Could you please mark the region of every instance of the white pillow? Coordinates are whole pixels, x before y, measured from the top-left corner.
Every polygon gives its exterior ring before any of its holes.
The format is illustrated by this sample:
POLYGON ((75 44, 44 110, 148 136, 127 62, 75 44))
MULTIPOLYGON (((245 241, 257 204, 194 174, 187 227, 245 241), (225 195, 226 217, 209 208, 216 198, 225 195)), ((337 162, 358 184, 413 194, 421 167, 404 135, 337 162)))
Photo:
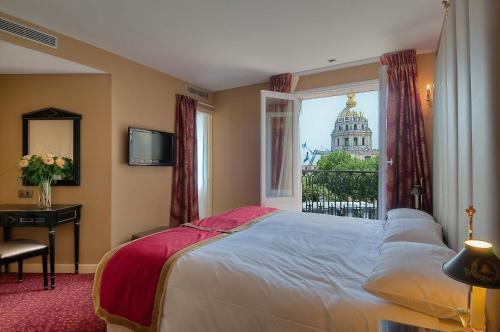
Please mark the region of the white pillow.
POLYGON ((388 220, 397 219, 407 218, 416 219, 425 219, 429 220, 434 221, 434 220, 433 216, 423 211, 418 210, 409 208, 397 208, 399 209, 394 209, 387 212, 387 218, 388 220))
POLYGON ((394 242, 381 245, 381 253, 375 267, 371 274, 362 286, 365 290, 374 295, 392 302, 429 315, 434 317, 459 320, 457 308, 465 309, 467 304, 467 295, 468 289, 466 285, 458 282, 445 275, 441 268, 442 264, 454 256, 455 252, 447 247, 437 246, 429 244, 409 242, 394 242))
POLYGON ((410 242, 416 242, 432 244, 444 246, 442 231, 442 226, 436 222, 422 219, 395 219, 388 222, 384 225, 384 243, 389 242, 405 241, 410 242))

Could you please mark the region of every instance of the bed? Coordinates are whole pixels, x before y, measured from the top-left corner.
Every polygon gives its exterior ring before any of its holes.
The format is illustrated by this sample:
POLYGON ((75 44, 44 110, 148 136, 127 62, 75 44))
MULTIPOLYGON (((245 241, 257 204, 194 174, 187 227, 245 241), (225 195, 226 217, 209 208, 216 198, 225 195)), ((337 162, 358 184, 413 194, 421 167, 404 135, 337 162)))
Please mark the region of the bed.
MULTIPOLYGON (((229 235, 182 255, 171 267, 162 300, 163 304, 159 319, 159 330, 168 332, 273 331, 379 331, 379 320, 389 320, 443 330, 454 330, 458 325, 449 321, 444 321, 392 303, 370 294, 361 287, 373 268, 383 239, 384 229, 382 221, 280 211, 262 219, 245 230, 229 235)), ((108 331, 126 331, 124 327, 108 323, 108 331)))

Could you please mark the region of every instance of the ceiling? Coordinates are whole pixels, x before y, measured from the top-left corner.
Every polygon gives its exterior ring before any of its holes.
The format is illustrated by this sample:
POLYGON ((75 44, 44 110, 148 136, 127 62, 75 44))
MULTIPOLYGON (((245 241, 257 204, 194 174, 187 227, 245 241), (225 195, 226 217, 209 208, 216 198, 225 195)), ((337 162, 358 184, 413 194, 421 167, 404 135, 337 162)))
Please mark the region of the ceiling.
POLYGON ((415 47, 419 53, 435 51, 443 17, 440 0, 258 0, 84 0, 0 0, 0 11, 18 17, 121 55, 207 89, 214 91, 266 81, 270 75, 285 72, 296 72, 328 66, 328 59, 335 58, 339 64, 376 57, 385 52, 415 47))
POLYGON ((73 62, 27 48, 2 41, 0 41, 0 74, 59 74, 82 73, 102 73, 102 71, 73 62))

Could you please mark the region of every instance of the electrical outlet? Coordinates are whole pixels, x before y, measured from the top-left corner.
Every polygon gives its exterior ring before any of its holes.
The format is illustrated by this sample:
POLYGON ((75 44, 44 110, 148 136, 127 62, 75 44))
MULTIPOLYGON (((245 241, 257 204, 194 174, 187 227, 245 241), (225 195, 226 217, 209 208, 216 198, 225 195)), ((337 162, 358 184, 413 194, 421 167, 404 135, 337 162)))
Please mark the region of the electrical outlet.
POLYGON ((33 196, 33 191, 29 189, 19 189, 18 192, 18 197, 21 198, 32 198, 33 196))

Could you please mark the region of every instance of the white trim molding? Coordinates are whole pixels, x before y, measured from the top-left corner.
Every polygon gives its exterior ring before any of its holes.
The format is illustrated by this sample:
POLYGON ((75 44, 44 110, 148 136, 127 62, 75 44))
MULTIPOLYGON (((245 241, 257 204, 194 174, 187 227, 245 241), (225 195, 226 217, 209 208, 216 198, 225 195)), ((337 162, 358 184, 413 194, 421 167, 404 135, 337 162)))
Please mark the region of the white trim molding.
POLYGON ((327 97, 341 95, 345 95, 351 93, 357 93, 371 91, 377 91, 379 88, 379 79, 373 79, 375 80, 370 80, 325 87, 320 88, 297 91, 296 94, 300 100, 327 97))

